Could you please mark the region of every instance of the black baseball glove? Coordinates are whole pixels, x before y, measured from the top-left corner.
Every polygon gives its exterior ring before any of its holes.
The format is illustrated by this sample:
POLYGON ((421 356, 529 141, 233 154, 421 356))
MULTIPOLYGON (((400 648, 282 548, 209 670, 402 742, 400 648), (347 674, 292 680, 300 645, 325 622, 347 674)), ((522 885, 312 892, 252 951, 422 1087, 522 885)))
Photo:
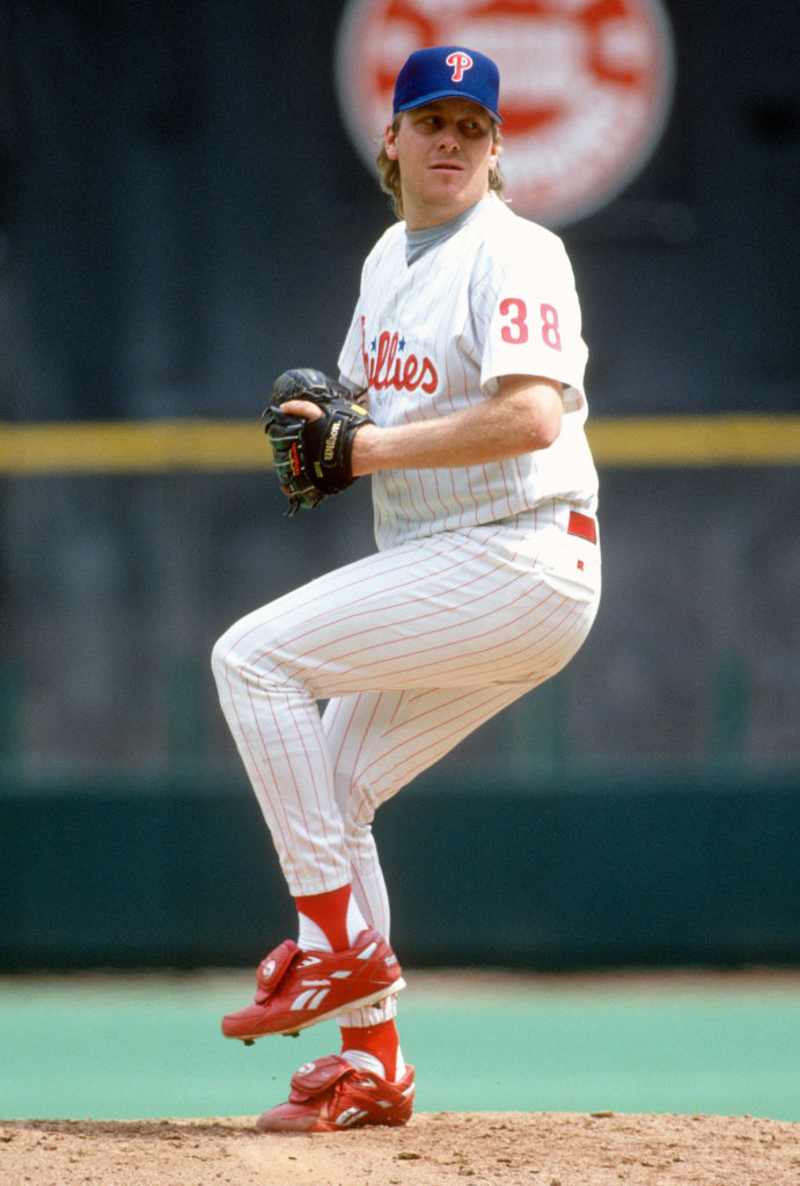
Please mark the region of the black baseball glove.
POLYGON ((351 466, 353 442, 356 433, 364 424, 373 423, 367 411, 355 401, 354 392, 318 370, 304 368, 285 371, 274 382, 269 406, 263 414, 273 453, 274 467, 282 488, 289 500, 288 516, 293 516, 299 508, 313 508, 330 495, 343 491, 355 481, 351 466), (282 405, 291 400, 310 401, 322 409, 323 416, 310 421, 281 411, 282 405))

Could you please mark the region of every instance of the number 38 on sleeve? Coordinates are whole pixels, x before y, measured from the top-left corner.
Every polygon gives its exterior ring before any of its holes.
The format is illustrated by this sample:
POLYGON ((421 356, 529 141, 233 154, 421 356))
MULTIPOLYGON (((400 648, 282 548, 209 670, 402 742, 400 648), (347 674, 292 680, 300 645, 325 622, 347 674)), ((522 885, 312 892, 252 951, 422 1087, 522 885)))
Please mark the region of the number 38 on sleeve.
MULTIPOLYGON (((499 312, 506 321, 501 330, 502 341, 511 344, 523 344, 529 341, 529 315, 526 301, 514 297, 504 299, 499 306, 499 312)), ((534 319, 545 345, 554 350, 561 351, 562 347, 558 310, 550 304, 543 303, 539 306, 538 319, 534 319)))

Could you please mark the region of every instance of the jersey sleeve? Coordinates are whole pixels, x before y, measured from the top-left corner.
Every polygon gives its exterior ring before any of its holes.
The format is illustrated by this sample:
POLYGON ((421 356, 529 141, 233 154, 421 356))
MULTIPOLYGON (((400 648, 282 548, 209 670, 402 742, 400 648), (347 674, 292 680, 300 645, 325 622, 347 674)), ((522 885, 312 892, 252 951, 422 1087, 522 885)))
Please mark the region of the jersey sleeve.
POLYGON ((505 266, 497 270, 500 279, 487 295, 483 318, 486 329, 481 371, 481 387, 489 394, 496 394, 499 378, 508 374, 538 375, 564 384, 563 400, 566 412, 577 410, 585 404, 584 379, 588 351, 581 334, 581 314, 571 265, 560 239, 546 231, 539 236, 533 235, 511 252, 505 266))

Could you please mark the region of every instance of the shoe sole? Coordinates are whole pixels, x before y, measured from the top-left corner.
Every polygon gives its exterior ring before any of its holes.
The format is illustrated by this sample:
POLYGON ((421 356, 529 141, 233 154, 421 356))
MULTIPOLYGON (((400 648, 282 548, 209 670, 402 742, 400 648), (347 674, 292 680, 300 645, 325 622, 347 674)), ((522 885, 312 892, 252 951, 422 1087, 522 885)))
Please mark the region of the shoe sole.
POLYGON ((391 985, 377 992, 351 1002, 347 1002, 328 1012, 316 1015, 299 1024, 286 1029, 243 1035, 232 1035, 233 1040, 241 1040, 247 1045, 251 1045, 259 1038, 276 1034, 286 1036, 297 1037, 301 1030, 340 1016, 357 1008, 373 1005, 378 1003, 387 997, 395 994, 406 987, 406 981, 401 977, 391 985))

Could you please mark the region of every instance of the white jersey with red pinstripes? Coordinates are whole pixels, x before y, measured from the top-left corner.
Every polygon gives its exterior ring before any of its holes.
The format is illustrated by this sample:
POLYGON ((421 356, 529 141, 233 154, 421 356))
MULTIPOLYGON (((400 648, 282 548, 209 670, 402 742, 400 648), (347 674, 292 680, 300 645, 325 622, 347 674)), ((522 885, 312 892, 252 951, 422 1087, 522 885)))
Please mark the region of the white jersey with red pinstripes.
POLYGON ((499 377, 512 374, 539 376, 563 382, 565 415, 561 435, 550 448, 490 464, 469 467, 390 471, 372 475, 376 541, 381 549, 443 531, 464 529, 500 521, 536 508, 556 498, 592 513, 596 510, 597 477, 584 431, 588 408, 583 386, 587 349, 581 335, 581 318, 572 269, 560 238, 547 230, 519 217, 495 196, 488 196, 455 233, 443 238, 413 262, 407 263, 405 224, 397 223, 382 236, 364 263, 359 301, 338 363, 343 378, 355 387, 368 389, 370 411, 376 423, 383 427, 430 419, 464 409, 495 394, 499 377))

